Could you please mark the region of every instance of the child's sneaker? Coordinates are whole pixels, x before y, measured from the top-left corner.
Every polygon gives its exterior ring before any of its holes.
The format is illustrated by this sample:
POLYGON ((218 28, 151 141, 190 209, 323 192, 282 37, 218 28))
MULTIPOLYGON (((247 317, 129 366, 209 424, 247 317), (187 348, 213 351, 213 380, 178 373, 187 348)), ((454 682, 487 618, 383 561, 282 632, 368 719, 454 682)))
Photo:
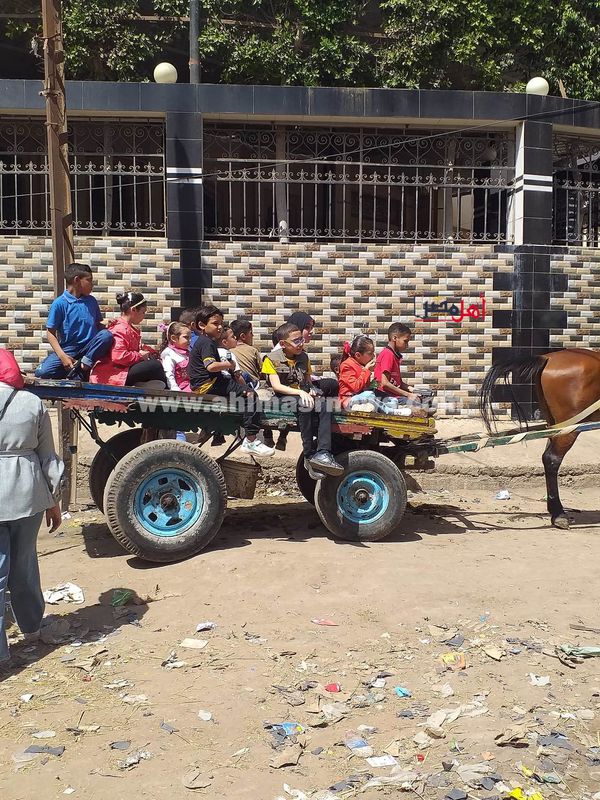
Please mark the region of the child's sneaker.
POLYGON ((344 467, 336 461, 332 454, 328 452, 321 452, 310 457, 309 462, 310 467, 316 472, 324 473, 327 475, 337 476, 342 475, 345 471, 344 467))
POLYGON ((249 441, 246 437, 240 449, 240 452, 257 457, 268 457, 274 455, 275 449, 266 445, 257 438, 253 441, 249 441))

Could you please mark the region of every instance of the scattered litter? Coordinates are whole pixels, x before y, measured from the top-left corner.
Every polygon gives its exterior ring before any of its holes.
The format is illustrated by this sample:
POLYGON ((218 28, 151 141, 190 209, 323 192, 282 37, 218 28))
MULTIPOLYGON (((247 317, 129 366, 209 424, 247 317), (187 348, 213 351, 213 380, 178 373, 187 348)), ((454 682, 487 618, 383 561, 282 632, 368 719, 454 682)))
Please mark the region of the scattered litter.
POLYGON ((127 750, 131 747, 131 740, 120 740, 116 741, 110 743, 109 747, 113 750, 118 750, 122 751, 127 750))
POLYGON ((217 626, 216 622, 208 621, 204 621, 197 624, 196 628, 196 632, 200 632, 214 630, 217 626))
POLYGON ((48 745, 31 745, 25 749, 24 753, 37 754, 43 754, 52 755, 57 757, 61 757, 65 750, 65 746, 60 746, 52 747, 48 745))
POLYGON ((495 497, 496 500, 507 500, 511 499, 511 495, 509 491, 505 489, 498 491, 495 497))
POLYGON ((389 776, 382 776, 369 779, 364 786, 365 790, 373 787, 388 786, 395 786, 401 789, 409 791, 413 788, 413 784, 422 777, 418 772, 403 768, 399 765, 394 768, 389 776))
POLYGON ((569 656, 584 658, 600 656, 600 646, 592 646, 580 647, 568 645, 561 645, 560 650, 569 656))
POLYGON ((114 589, 112 594, 111 603, 111 607, 119 607, 124 606, 132 602, 135 596, 135 592, 130 589, 114 589))
POLYGON ((501 733, 496 735, 494 740, 497 746, 529 747, 528 735, 530 731, 529 727, 526 725, 516 725, 508 728, 501 733))
POLYGON ((74 583, 66 582, 44 591, 43 594, 44 600, 49 604, 57 604, 62 601, 80 604, 85 601, 83 590, 74 583))
POLYGON ((496 647, 490 646, 486 646, 482 648, 484 653, 493 660, 497 661, 501 661, 502 658, 506 656, 506 651, 496 647))
POLYGON ((159 726, 160 729, 169 734, 174 734, 172 733, 178 732, 178 729, 172 726, 168 723, 164 721, 162 721, 159 726))
POLYGON ((369 682, 369 686, 372 688, 380 689, 385 687, 386 685, 386 679, 382 677, 378 677, 369 682))
POLYGON ((86 634, 78 630, 76 635, 72 629, 69 620, 64 616, 49 616, 43 620, 40 632, 40 639, 43 643, 53 645, 59 645, 72 640, 77 637, 81 637, 86 634))
POLYGON ((450 791, 444 796, 444 800, 467 800, 468 794, 462 790, 455 788, 450 791))
POLYGON ((186 638, 180 643, 180 647, 191 649, 203 649, 208 644, 207 640, 196 639, 190 638, 186 638))
POLYGON ((232 754, 231 758, 238 758, 244 755, 249 752, 249 748, 246 747, 239 750, 232 754))
POLYGON ((272 768, 278 769, 287 766, 293 766, 297 765, 303 751, 303 747, 300 743, 296 743, 287 747, 273 756, 269 763, 272 768))
POLYGON ((486 762, 480 762, 472 764, 460 765, 456 767, 456 772, 463 783, 475 787, 479 786, 482 777, 486 776, 492 771, 490 765, 486 762))
POLYGON ((124 679, 120 679, 109 684, 104 684, 104 688, 111 689, 125 688, 126 687, 132 686, 131 682, 124 679))
POLYGON ((460 633, 457 633, 450 638, 442 640, 444 644, 452 648, 457 648, 462 647, 465 641, 465 637, 460 633))
POLYGON ((357 731, 362 734, 367 735, 372 735, 378 732, 378 728, 376 727, 364 724, 358 725, 357 731))
POLYGON ((310 621, 316 625, 323 626, 335 627, 339 624, 329 619, 315 618, 310 621))
POLYGON ((181 779, 184 787, 191 790, 207 788, 212 784, 212 776, 203 773, 201 769, 196 767, 193 767, 186 772, 181 779))
POLYGON ((530 684, 534 686, 543 687, 550 685, 551 681, 549 676, 539 676, 529 672, 530 684))
POLYGON ((325 690, 331 693, 337 693, 341 692, 341 688, 340 684, 336 683, 331 683, 324 686, 325 690))
POLYGON ((454 695, 454 691, 450 684, 446 683, 444 684, 438 684, 433 686, 432 689, 443 698, 447 698, 454 695))
POLYGON ((121 700, 125 703, 131 705, 144 704, 148 703, 148 697, 143 694, 135 695, 125 694, 121 696, 121 700))
POLYGON ((169 655, 168 658, 161 662, 161 666, 168 670, 178 669, 187 666, 185 661, 178 660, 177 656, 176 651, 172 650, 169 655))
POLYGON ((143 760, 148 760, 152 758, 152 753, 144 750, 140 750, 128 756, 125 760, 117 761, 117 767, 122 770, 128 770, 133 768, 139 764, 143 760))
POLYGON ((537 742, 539 746, 546 747, 550 746, 572 751, 573 747, 564 734, 556 731, 551 731, 550 735, 538 735, 537 742))
POLYGON ((76 791, 75 788, 68 786, 63 792, 63 794, 68 795, 72 794, 76 791))
POLYGON ((348 733, 344 738, 344 745, 356 756, 362 758, 370 758, 373 754, 373 749, 366 740, 354 733, 348 733))
POLYGON ((29 702, 33 699, 34 695, 30 693, 28 693, 20 696, 20 698, 19 698, 22 702, 27 703, 29 702))
POLYGON ((440 659, 443 666, 453 671, 457 671, 466 669, 466 658, 464 653, 453 651, 441 655, 440 659))
POLYGON ((345 717, 349 712, 348 707, 342 703, 333 703, 329 704, 324 704, 320 710, 325 721, 329 723, 334 723, 345 717))
POLYGON ((31 734, 32 737, 38 739, 47 739, 56 737, 56 732, 52 730, 45 730, 41 731, 35 732, 31 734))
POLYGON ((397 765, 397 759, 390 755, 385 755, 381 756, 367 757, 367 763, 372 767, 376 768, 380 768, 389 767, 397 765))
POLYGON ((202 709, 198 711, 198 717, 202 720, 207 722, 212 720, 213 716, 211 712, 202 709))
POLYGON ((397 697, 402 698, 408 698, 412 697, 412 693, 407 688, 399 686, 398 686, 394 688, 394 691, 397 697))

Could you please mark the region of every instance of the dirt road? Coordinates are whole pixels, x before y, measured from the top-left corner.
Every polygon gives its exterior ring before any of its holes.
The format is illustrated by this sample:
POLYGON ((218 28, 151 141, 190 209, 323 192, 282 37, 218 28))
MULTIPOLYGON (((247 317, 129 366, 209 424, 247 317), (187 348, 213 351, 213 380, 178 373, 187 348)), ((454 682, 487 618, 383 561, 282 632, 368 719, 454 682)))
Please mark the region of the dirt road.
POLYGON ((442 799, 454 788, 473 798, 503 797, 518 784, 547 798, 588 798, 600 787, 600 660, 592 658, 571 668, 552 656, 555 644, 600 644, 600 634, 571 630, 572 622, 599 628, 597 587, 600 556, 600 515, 597 489, 564 490, 565 503, 580 510, 571 533, 557 532, 546 524, 541 483, 514 488, 511 501, 497 502, 489 489, 432 492, 415 498, 402 535, 366 547, 330 540, 311 506, 291 496, 234 502, 213 549, 185 563, 152 566, 127 556, 110 537, 99 513, 93 509, 66 520, 59 535, 40 537, 43 587, 71 580, 85 591, 85 603, 48 606, 52 635, 65 643, 13 647, 19 665, 0 685, 0 792, 6 798, 56 798, 71 794, 91 800, 207 798, 316 798, 397 796, 402 779, 422 798, 442 799), (345 747, 344 738, 363 724, 378 730, 363 734, 375 756, 389 755, 399 766, 374 766, 345 747), (280 744, 263 723, 299 722, 306 732, 280 744), (121 587, 153 601, 113 609, 110 602, 121 587), (452 650, 464 653, 466 670, 443 672, 439 656, 452 650), (518 748, 495 744, 495 736, 515 726, 518 748), (22 752, 31 745, 63 749, 62 754, 22 752), (179 645, 186 637, 209 642, 201 650, 179 645), (425 724, 435 711, 462 708, 458 717, 439 715, 425 724), (195 633, 201 621, 216 622, 214 631, 195 633), (269 762, 299 759, 297 765, 275 768, 269 762), (478 775, 465 773, 460 767, 480 762, 478 775), (393 782, 385 790, 373 785, 383 775, 393 782), (412 697, 398 698, 394 687, 409 688, 412 697), (390 673, 373 688, 367 684, 381 672, 390 673), (314 624, 314 619, 331 619, 336 627, 314 624), (340 694, 322 688, 339 683, 340 694), (456 634, 454 644, 441 643, 456 634))

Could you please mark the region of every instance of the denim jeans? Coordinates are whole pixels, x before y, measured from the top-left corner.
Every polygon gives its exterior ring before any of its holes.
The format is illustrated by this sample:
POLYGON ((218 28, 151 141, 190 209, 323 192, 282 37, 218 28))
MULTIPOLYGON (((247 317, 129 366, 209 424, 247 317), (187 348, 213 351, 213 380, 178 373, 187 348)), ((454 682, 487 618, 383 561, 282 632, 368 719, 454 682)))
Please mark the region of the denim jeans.
POLYGON ((375 406, 375 410, 379 413, 391 413, 401 405, 405 405, 407 401, 405 397, 397 397, 389 396, 384 398, 369 390, 366 390, 356 395, 352 396, 347 404, 346 409, 348 412, 355 404, 371 403, 375 406))
MULTIPOLYGON (((85 366, 91 368, 95 362, 107 354, 111 349, 113 341, 113 335, 108 329, 101 329, 96 334, 84 347, 66 350, 67 355, 76 360, 80 358, 85 366)), ((44 360, 35 372, 35 376, 39 378, 52 379, 60 379, 66 377, 67 371, 56 354, 52 352, 44 360)))
POLYGON ((44 514, 40 513, 33 516, 12 521, 0 521, 0 663, 10 658, 5 626, 6 592, 10 590, 10 600, 13 613, 22 633, 32 633, 40 629, 45 605, 41 587, 37 551, 37 538, 44 514))

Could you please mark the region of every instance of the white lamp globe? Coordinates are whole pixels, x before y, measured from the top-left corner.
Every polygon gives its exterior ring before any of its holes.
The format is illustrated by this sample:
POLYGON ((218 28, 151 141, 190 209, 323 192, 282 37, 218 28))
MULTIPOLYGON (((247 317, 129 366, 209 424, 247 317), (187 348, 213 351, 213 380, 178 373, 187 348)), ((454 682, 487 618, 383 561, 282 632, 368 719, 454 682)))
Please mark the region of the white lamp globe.
POLYGON ((542 77, 535 77, 530 79, 526 86, 526 94, 541 96, 546 96, 549 92, 549 85, 546 79, 542 77))
POLYGON ((178 74, 175 66, 167 62, 161 62, 154 68, 153 76, 156 83, 167 83, 171 84, 177 82, 178 74))

